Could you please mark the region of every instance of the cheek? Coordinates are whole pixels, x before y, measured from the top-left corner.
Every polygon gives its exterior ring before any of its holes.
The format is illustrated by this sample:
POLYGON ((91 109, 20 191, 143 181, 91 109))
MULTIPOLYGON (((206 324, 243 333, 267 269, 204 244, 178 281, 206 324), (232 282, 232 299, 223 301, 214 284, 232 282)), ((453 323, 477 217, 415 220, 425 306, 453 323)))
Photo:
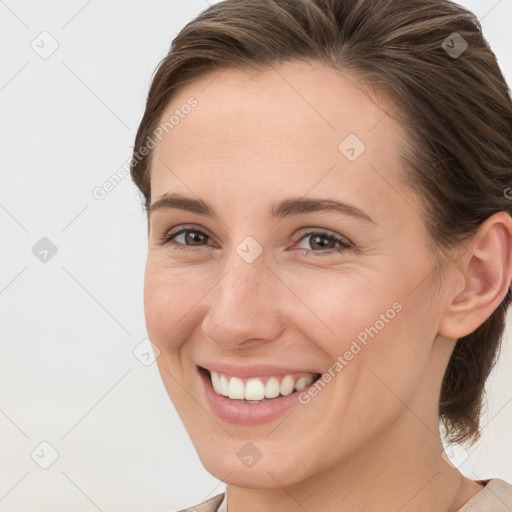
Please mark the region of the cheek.
POLYGON ((192 366, 187 356, 187 341, 190 337, 195 323, 199 322, 197 315, 200 309, 198 302, 206 292, 199 289, 197 279, 190 279, 186 271, 170 268, 157 257, 150 255, 147 260, 144 283, 144 306, 147 331, 150 339, 160 349, 160 354, 156 361, 165 387, 182 420, 187 423, 187 415, 194 414, 195 408, 191 406, 189 393, 184 392, 184 384, 189 377, 187 370, 192 366))
POLYGON ((350 349, 354 340, 363 346, 382 332, 389 329, 389 325, 396 322, 400 315, 402 294, 399 289, 391 290, 388 283, 378 282, 378 275, 360 272, 352 275, 332 273, 319 278, 318 275, 296 281, 295 292, 304 302, 298 305, 292 314, 298 325, 302 325, 304 332, 330 355, 332 359, 350 349))
POLYGON ((382 269, 381 274, 344 276, 338 278, 314 279, 314 286, 305 279, 295 289, 298 296, 303 297, 308 307, 294 312, 295 325, 300 326, 308 340, 322 350, 327 371, 332 375, 341 396, 340 412, 346 407, 364 409, 371 402, 377 407, 394 399, 386 385, 405 397, 414 389, 428 361, 429 353, 429 341, 435 333, 432 329, 432 323, 423 306, 426 299, 421 292, 410 294, 412 287, 404 278, 382 269), (349 405, 350 397, 358 396, 358 400, 349 405))
POLYGON ((147 261, 144 283, 144 305, 146 324, 149 337, 161 347, 162 335, 168 327, 164 324, 168 323, 168 315, 174 314, 172 295, 164 278, 156 269, 152 268, 150 261, 147 261))
POLYGON ((201 282, 191 277, 182 269, 173 269, 160 264, 156 258, 148 257, 145 274, 144 285, 144 304, 146 323, 149 336, 162 350, 172 350, 178 348, 182 343, 184 326, 190 322, 190 317, 196 311, 194 307, 207 291, 202 289, 201 282))

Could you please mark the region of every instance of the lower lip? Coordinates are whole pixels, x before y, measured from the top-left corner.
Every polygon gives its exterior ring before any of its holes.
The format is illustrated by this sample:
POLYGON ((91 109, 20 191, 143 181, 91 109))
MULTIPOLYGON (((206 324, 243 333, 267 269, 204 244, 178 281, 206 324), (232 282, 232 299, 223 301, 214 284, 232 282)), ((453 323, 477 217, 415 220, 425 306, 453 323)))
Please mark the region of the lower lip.
POLYGON ((218 418, 229 423, 241 425, 255 425, 269 422, 278 418, 286 411, 296 405, 300 404, 298 398, 300 393, 307 391, 309 387, 314 385, 315 382, 298 391, 294 392, 289 395, 276 398, 255 404, 246 404, 232 400, 215 392, 208 376, 205 371, 198 368, 198 372, 202 381, 207 399, 211 409, 218 418))

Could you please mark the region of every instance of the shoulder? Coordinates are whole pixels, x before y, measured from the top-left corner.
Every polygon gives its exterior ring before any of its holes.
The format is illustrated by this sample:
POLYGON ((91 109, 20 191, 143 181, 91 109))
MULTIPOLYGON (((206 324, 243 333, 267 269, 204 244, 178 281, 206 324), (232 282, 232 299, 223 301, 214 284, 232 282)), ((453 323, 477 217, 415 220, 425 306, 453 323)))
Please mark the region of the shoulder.
POLYGON ((182 510, 176 512, 220 512, 220 506, 223 502, 225 493, 221 493, 201 503, 182 510))
POLYGON ((491 478, 483 489, 470 499, 458 512, 510 512, 512 509, 512 485, 509 483, 499 478, 491 478))

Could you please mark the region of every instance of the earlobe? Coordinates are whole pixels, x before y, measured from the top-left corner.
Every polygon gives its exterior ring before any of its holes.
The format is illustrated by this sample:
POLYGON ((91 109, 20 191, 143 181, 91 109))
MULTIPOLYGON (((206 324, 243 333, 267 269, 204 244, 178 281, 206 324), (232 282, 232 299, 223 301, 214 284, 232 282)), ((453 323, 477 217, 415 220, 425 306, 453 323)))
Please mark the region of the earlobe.
POLYGON ((448 299, 447 305, 439 327, 439 334, 450 338, 457 339, 472 333, 490 317, 506 296, 512 279, 512 217, 505 212, 498 212, 487 219, 480 227, 478 232, 460 258, 455 264, 459 272, 457 283, 463 282, 463 289, 458 288, 448 299))

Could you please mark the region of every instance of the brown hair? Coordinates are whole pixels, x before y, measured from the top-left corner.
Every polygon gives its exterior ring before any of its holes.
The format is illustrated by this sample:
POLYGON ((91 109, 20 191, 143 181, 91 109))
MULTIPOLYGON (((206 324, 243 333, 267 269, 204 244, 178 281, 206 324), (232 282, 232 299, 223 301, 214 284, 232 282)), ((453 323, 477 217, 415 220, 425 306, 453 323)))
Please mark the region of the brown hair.
MULTIPOLYGON (((505 192, 512 181, 512 103, 509 89, 495 57, 483 35, 479 21, 473 13, 448 0, 295 0, 227 0, 210 7, 185 26, 174 40, 168 54, 158 66, 149 91, 145 111, 136 136, 131 167, 132 178, 143 195, 146 212, 151 200, 150 185, 151 151, 145 151, 169 101, 180 87, 205 75, 225 68, 258 69, 293 60, 322 62, 341 72, 347 70, 359 74, 366 86, 396 99, 409 138, 402 154, 407 183, 421 194, 430 246, 444 253, 471 239, 483 221, 496 212, 504 211, 512 214, 511 202, 505 192), (459 49, 459 54, 450 53, 450 48, 459 49)), ((450 442, 474 442, 480 437, 480 418, 486 380, 498 357, 511 291, 490 317, 472 333, 458 340, 444 375, 439 403, 439 414, 450 442)))

